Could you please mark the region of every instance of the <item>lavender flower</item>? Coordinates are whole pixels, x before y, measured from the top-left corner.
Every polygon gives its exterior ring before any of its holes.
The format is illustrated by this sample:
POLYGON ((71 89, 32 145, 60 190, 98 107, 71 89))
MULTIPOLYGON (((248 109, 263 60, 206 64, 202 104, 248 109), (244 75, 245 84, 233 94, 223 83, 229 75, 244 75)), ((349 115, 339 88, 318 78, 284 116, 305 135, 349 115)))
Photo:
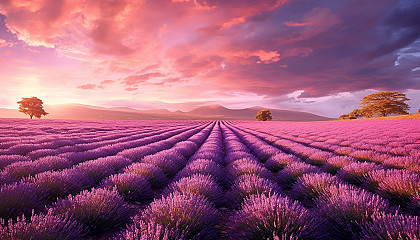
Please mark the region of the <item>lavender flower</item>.
POLYGON ((333 186, 337 186, 341 182, 336 177, 326 173, 309 173, 303 175, 298 178, 296 183, 293 186, 291 193, 291 197, 302 202, 306 206, 312 206, 313 200, 317 198, 321 195, 325 193, 333 186))
POLYGON ((337 156, 335 157, 330 158, 322 165, 321 169, 326 172, 328 172, 332 174, 336 174, 337 171, 341 168, 357 161, 355 158, 348 156, 337 156))
POLYGON ((373 216, 371 221, 367 222, 361 226, 362 230, 360 234, 360 239, 369 240, 416 240, 420 239, 420 222, 417 216, 413 216, 394 214, 378 214, 373 216))
POLYGON ((376 163, 380 163, 384 162, 384 160, 390 157, 390 156, 386 154, 382 154, 371 150, 358 150, 351 153, 350 156, 354 157, 363 161, 367 161, 376 163))
POLYGON ((150 224, 150 222, 162 225, 180 232, 184 231, 186 239, 217 239, 217 233, 215 227, 218 223, 220 214, 204 196, 199 195, 174 193, 164 198, 155 200, 148 208, 144 210, 140 219, 150 224))
POLYGON ((240 159, 235 161, 228 166, 227 170, 233 178, 246 174, 255 174, 261 176, 261 177, 271 179, 272 175, 261 163, 256 160, 252 159, 244 158, 245 159, 240 159))
POLYGON ((137 147, 124 150, 119 153, 118 152, 118 156, 122 156, 131 160, 135 162, 138 161, 145 156, 152 154, 156 152, 154 148, 146 145, 146 146, 137 147))
POLYGON ((273 172, 277 172, 280 170, 281 170, 287 165, 293 162, 301 162, 301 160, 297 157, 293 155, 289 154, 279 153, 278 154, 271 156, 264 164, 267 169, 273 172))
POLYGON ((345 239, 357 239, 357 235, 361 230, 361 225, 366 221, 370 221, 373 215, 383 213, 389 213, 396 210, 391 209, 387 200, 385 200, 378 196, 354 187, 340 184, 338 187, 334 186, 330 187, 326 193, 321 195, 316 201, 316 212, 325 219, 329 220, 329 225, 334 236, 334 238, 345 239))
POLYGON ((183 156, 179 153, 175 151, 166 151, 164 152, 160 152, 156 154, 147 156, 142 159, 142 162, 146 163, 150 163, 154 164, 160 168, 168 177, 172 177, 181 169, 185 166, 186 162, 186 160, 184 156, 183 156))
POLYGON ((16 162, 9 165, 5 167, 4 171, 7 175, 16 180, 19 180, 25 177, 32 176, 38 173, 43 172, 49 170, 47 165, 39 163, 40 162, 34 161, 19 161, 21 162, 16 162))
POLYGON ((399 157, 390 157, 388 158, 383 162, 386 166, 395 168, 404 169, 410 170, 416 172, 416 173, 420 173, 420 165, 419 156, 417 157, 413 156, 399 157))
POLYGON ((113 170, 106 162, 98 160, 93 160, 87 161, 75 166, 74 168, 79 170, 83 172, 88 175, 88 176, 95 184, 99 183, 102 179, 111 175, 115 172, 113 170))
POLYGON ((222 168, 217 164, 214 161, 205 159, 198 159, 190 163, 176 175, 175 180, 178 180, 183 177, 190 176, 197 173, 206 174, 208 174, 214 177, 219 183, 223 183, 224 176, 222 168))
POLYGON ((246 151, 227 151, 225 159, 226 163, 229 164, 239 159, 243 159, 244 158, 249 159, 253 159, 257 160, 255 157, 255 156, 248 152, 248 150, 246 151))
POLYGON ((7 219, 14 218, 23 214, 28 216, 34 208, 36 212, 37 211, 41 210, 47 202, 45 198, 46 193, 40 189, 34 184, 25 182, 20 182, 1 186, 0 191, 0 218, 7 219))
POLYGON ((282 170, 278 172, 277 179, 278 183, 283 187, 285 188, 289 188, 296 182, 297 178, 301 176, 306 173, 318 173, 320 172, 319 168, 316 167, 303 162, 293 162, 288 165, 282 170))
POLYGON ((185 158, 187 158, 191 157, 198 148, 197 144, 191 141, 183 141, 176 143, 173 148, 173 150, 174 150, 181 153, 185 158))
POLYGON ((106 189, 92 189, 91 191, 85 190, 75 196, 70 195, 65 199, 59 201, 53 205, 52 210, 55 214, 60 214, 64 215, 67 214, 74 219, 81 223, 92 233, 123 225, 129 220, 129 209, 124 200, 118 193, 116 190, 111 191, 106 189))
POLYGON ((70 168, 73 164, 72 162, 64 158, 59 157, 55 156, 49 156, 40 158, 39 159, 35 161, 42 165, 45 165, 48 170, 52 170, 54 171, 67 168, 70 168))
POLYGON ((326 239, 327 235, 322 220, 312 214, 298 203, 275 194, 270 196, 262 195, 252 195, 243 202, 242 209, 236 212, 229 220, 228 227, 229 239, 281 239, 309 239, 326 239))
POLYGON ((270 195, 276 193, 280 193, 282 192, 279 186, 274 182, 268 179, 266 179, 254 174, 247 175, 243 175, 238 177, 233 183, 229 192, 226 193, 226 200, 230 203, 232 207, 236 208, 240 207, 240 205, 245 198, 251 195, 257 194, 270 195))
POLYGON ((221 202, 223 199, 223 192, 222 188, 218 185, 213 177, 209 175, 198 174, 194 174, 194 175, 187 177, 182 178, 179 180, 170 184, 163 192, 164 196, 177 192, 187 194, 195 194, 204 196, 210 201, 217 206, 220 206, 221 202))
POLYGON ((132 173, 124 173, 120 174, 116 174, 109 177, 102 182, 101 186, 108 189, 112 189, 115 187, 119 194, 124 197, 125 200, 130 201, 140 201, 149 199, 153 197, 153 193, 151 189, 151 185, 148 181, 147 177, 138 174, 132 173))
POLYGON ((107 156, 109 157, 98 158, 97 160, 102 162, 107 165, 115 172, 117 172, 121 169, 131 164, 133 162, 129 159, 121 156, 107 156))
POLYGON ((61 198, 66 196, 69 194, 74 194, 79 192, 84 189, 91 187, 94 185, 93 181, 89 178, 87 174, 77 169, 66 169, 62 171, 57 171, 53 172, 49 171, 38 174, 33 177, 29 178, 29 180, 37 185, 39 189, 43 189, 48 195, 48 200, 51 201, 55 200, 57 198, 61 198))
POLYGON ((28 157, 32 159, 37 159, 43 157, 51 156, 55 156, 59 154, 60 152, 55 149, 37 149, 39 150, 32 151, 27 154, 28 157))
POLYGON ((408 204, 408 211, 414 215, 420 215, 420 193, 416 193, 415 195, 411 196, 410 200, 408 204))
POLYGON ((6 166, 13 163, 23 161, 30 161, 31 159, 25 156, 17 155, 0 155, 0 170, 1 170, 6 166))
POLYGON ((201 149, 193 155, 190 160, 191 161, 193 161, 197 159, 207 159, 212 160, 217 163, 220 164, 223 162, 223 157, 222 159, 221 153, 222 151, 215 150, 207 151, 200 151, 201 149))
POLYGON ((123 172, 129 173, 133 173, 141 175, 147 178, 150 183, 152 187, 157 189, 162 188, 167 185, 168 181, 168 180, 163 172, 160 168, 153 164, 149 163, 134 163, 124 168, 123 172))
POLYGON ((381 169, 383 167, 374 163, 366 162, 356 162, 343 167, 339 170, 337 172, 337 176, 341 179, 355 185, 361 185, 365 180, 364 175, 369 172, 375 170, 381 169))
POLYGON ((54 215, 51 210, 47 212, 49 213, 37 215, 32 214, 30 221, 26 221, 24 215, 21 220, 18 218, 16 222, 9 220, 7 226, 0 219, 0 238, 13 240, 14 239, 49 240, 54 240, 58 239, 69 240, 73 240, 84 239, 85 231, 81 224, 65 215, 54 215))
POLYGON ((257 158, 262 162, 264 163, 265 162, 272 156, 277 154, 281 152, 279 149, 270 145, 266 145, 259 148, 254 149, 253 153, 254 153, 257 158))
POLYGON ((393 203, 398 204, 403 204, 409 201, 410 197, 420 193, 420 175, 407 171, 390 171, 390 170, 385 173, 385 176, 382 181, 379 181, 377 189, 377 193, 381 196, 388 199, 393 203))
POLYGON ((5 184, 9 184, 15 181, 15 179, 14 179, 8 175, 8 174, 4 172, 0 172, 0 186, 5 184))
POLYGON ((152 222, 146 222, 141 220, 139 216, 134 216, 134 223, 128 226, 128 229, 123 231, 116 236, 113 240, 170 240, 174 239, 178 240, 182 240, 186 239, 185 234, 186 230, 179 232, 175 229, 152 222))

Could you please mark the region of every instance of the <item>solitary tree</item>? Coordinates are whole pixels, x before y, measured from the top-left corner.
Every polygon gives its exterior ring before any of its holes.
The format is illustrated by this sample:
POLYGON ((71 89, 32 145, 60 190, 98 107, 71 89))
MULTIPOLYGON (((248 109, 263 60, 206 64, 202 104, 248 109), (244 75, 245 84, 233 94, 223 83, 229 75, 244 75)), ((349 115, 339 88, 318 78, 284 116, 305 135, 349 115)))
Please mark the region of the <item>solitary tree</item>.
POLYGON ((42 115, 47 115, 48 113, 44 110, 42 105, 43 103, 44 102, 36 97, 32 97, 30 98, 22 98, 22 100, 16 103, 20 104, 19 105, 19 111, 30 116, 31 120, 32 119, 34 115, 37 118, 41 118, 42 115))
POLYGON ((370 118, 374 116, 383 117, 387 116, 391 114, 408 114, 409 106, 404 102, 409 100, 404 93, 394 92, 381 92, 377 93, 371 94, 362 98, 360 104, 361 108, 353 110, 351 113, 341 115, 338 119, 354 119, 362 117, 370 118))
POLYGON ((263 109, 265 110, 261 110, 253 117, 258 121, 267 121, 272 120, 271 112, 267 109, 263 109))
POLYGON ((381 92, 377 93, 371 94, 362 98, 360 105, 363 106, 361 110, 367 118, 376 115, 380 117, 384 117, 393 114, 408 114, 409 106, 404 102, 409 100, 404 93, 394 92, 381 92))

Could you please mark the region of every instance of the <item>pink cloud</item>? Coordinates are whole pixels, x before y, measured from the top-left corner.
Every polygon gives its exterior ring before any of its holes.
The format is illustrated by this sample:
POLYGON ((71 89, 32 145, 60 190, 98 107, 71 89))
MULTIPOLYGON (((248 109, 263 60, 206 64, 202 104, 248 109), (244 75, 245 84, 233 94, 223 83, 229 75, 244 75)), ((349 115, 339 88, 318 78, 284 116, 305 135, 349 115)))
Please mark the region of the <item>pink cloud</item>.
POLYGON ((98 86, 94 84, 86 84, 82 85, 76 87, 83 90, 92 90, 97 88, 98 86))
POLYGON ((126 86, 137 85, 142 83, 146 83, 149 79, 154 78, 163 77, 166 75, 159 72, 154 72, 152 73, 148 73, 136 75, 132 75, 125 78, 123 81, 126 86))
POLYGON ((48 81, 47 86, 53 86, 79 98, 81 90, 92 90, 92 97, 117 96, 142 100, 149 98, 171 101, 183 101, 191 97, 195 101, 208 101, 229 95, 236 96, 234 92, 270 97, 301 90, 307 95, 318 96, 332 94, 338 91, 355 91, 368 88, 418 87, 418 71, 411 71, 418 57, 405 55, 398 52, 404 46, 413 48, 418 31, 415 11, 407 13, 394 10, 391 2, 383 3, 354 0, 357 2, 326 0, 321 7, 317 1, 307 1, 263 0, 259 1, 247 0, 157 0, 153 1, 135 0, 113 1, 91 0, 39 0, 35 1, 9 0, 0 2, 0 13, 5 16, 6 27, 15 35, 0 42, 0 47, 10 42, 18 42, 13 36, 23 41, 13 47, 13 56, 7 56, 0 69, 3 74, 9 68, 18 73, 16 79, 32 79, 35 87, 40 81, 48 81), (395 66, 397 56, 401 65, 395 66), (142 94, 134 95, 139 88, 142 94))
POLYGON ((0 39, 0 48, 5 47, 9 45, 7 41, 3 39, 0 39))

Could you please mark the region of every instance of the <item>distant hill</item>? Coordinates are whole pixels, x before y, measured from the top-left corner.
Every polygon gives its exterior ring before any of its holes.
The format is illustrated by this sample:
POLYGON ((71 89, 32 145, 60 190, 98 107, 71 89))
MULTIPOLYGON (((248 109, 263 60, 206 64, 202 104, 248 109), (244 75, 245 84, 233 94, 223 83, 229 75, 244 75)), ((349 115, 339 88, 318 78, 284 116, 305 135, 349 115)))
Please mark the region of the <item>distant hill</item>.
POLYGON ((220 105, 209 105, 207 106, 200 107, 188 112, 189 115, 206 116, 210 118, 219 119, 231 119, 252 120, 258 111, 264 109, 270 109, 271 115, 273 116, 273 120, 292 121, 314 121, 331 120, 331 119, 310 113, 297 111, 273 109, 261 107, 254 107, 242 109, 229 109, 220 105))
MULTIPOLYGON (((51 119, 74 119, 97 120, 189 120, 193 119, 202 120, 252 120, 258 111, 266 108, 262 107, 256 107, 241 109, 231 109, 218 105, 211 105, 199 107, 191 111, 185 112, 179 110, 174 112, 165 109, 145 110, 141 110, 125 107, 119 107, 109 108, 78 104, 62 104, 58 105, 45 105, 45 109, 49 114, 42 118, 51 119)), ((330 120, 332 119, 305 112, 286 110, 270 109, 274 120, 291 121, 315 121, 330 120)), ((0 109, 0 118, 24 118, 27 116, 15 110, 9 109, 0 109)))

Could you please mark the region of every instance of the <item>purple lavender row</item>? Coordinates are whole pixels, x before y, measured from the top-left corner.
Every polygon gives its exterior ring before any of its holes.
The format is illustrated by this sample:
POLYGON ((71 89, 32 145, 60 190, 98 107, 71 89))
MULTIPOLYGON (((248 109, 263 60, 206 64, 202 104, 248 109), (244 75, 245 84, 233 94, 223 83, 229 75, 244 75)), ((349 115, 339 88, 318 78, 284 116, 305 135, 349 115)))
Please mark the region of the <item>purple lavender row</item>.
MULTIPOLYGON (((307 206, 314 207, 314 212, 328 221, 330 230, 333 238, 350 239, 361 238, 362 235, 367 234, 365 230, 367 229, 371 232, 376 230, 369 228, 361 228, 372 223, 374 217, 383 214, 393 214, 395 223, 397 218, 402 221, 398 225, 406 227, 405 220, 407 218, 418 225, 409 227, 412 230, 418 232, 419 226, 417 218, 413 217, 405 217, 402 215, 395 215, 396 210, 390 207, 388 201, 383 199, 378 196, 342 183, 337 178, 330 175, 318 174, 320 171, 315 167, 299 161, 297 158, 292 161, 286 161, 285 168, 279 172, 278 177, 279 182, 285 187, 289 187, 297 180, 292 189, 291 194, 293 198, 301 201, 307 206), (306 172, 319 172, 314 173, 307 175, 306 172), (347 207, 344 203, 347 202, 347 207)), ((407 229, 400 228, 398 233, 407 234, 407 229)), ((386 230, 391 232, 391 229, 386 230)))
MULTIPOLYGON (((15 144, 8 149, 2 151, 2 155, 9 154, 7 155, 13 154, 24 155, 28 154, 29 157, 33 158, 45 156, 45 154, 58 154, 71 151, 76 152, 89 150, 103 146, 108 145, 115 144, 119 142, 141 138, 164 132, 171 129, 159 130, 161 131, 143 132, 137 133, 133 136, 128 136, 117 134, 117 136, 109 136, 109 135, 105 138, 97 138, 89 139, 88 141, 84 140, 79 140, 63 141, 57 140, 51 141, 45 144, 32 143, 30 144, 15 144)), ((180 128, 174 128, 175 130, 180 128)))
MULTIPOLYGON (((68 187, 72 185, 71 181, 75 175, 77 177, 82 181, 75 181, 75 184, 82 183, 74 189, 78 190, 82 187, 87 187, 97 183, 102 179, 109 176, 123 167, 129 165, 132 161, 132 160, 119 156, 112 157, 101 158, 96 160, 92 160, 73 166, 74 171, 63 171, 57 174, 54 172, 47 172, 44 174, 39 174, 31 181, 41 185, 40 187, 48 192, 48 198, 52 199, 74 193, 75 192, 69 192, 68 187), (80 175, 77 170, 82 171, 91 180, 92 184, 90 184, 82 179, 87 179, 80 175), (56 182, 60 183, 61 180, 62 185, 58 184, 54 185, 56 182)), ((181 134, 184 138, 195 134, 197 131, 188 131, 181 134)), ((166 147, 165 142, 175 142, 180 138, 172 139, 170 138, 162 142, 162 147, 166 147)), ((13 195, 13 188, 7 192, 4 192, 4 197, 11 196, 13 195)), ((37 204, 39 202, 35 201, 29 206, 37 205, 41 206, 43 203, 37 204)), ((10 215, 1 215, 2 218, 10 219, 10 215)), ((11 216, 16 216, 21 214, 19 209, 15 209, 18 213, 11 216)), ((12 207, 4 205, 4 211, 12 207)), ((18 200, 17 202, 9 204, 20 204, 18 200)), ((26 194, 32 194, 29 190, 26 194)), ((40 196, 40 200, 44 198, 44 196, 40 196)), ((1 188, 7 188, 7 185, 1 188)), ((28 171, 28 168, 23 169, 28 171)))
MULTIPOLYGON (((150 187, 150 183, 145 180, 146 178, 140 175, 131 173, 121 173, 123 174, 114 175, 104 180, 101 185, 106 189, 103 190, 99 189, 94 189, 90 192, 85 191, 73 197, 71 195, 66 199, 61 200, 53 205, 50 209, 54 214, 66 218, 69 214, 72 219, 79 223, 92 234, 97 231, 115 227, 127 222, 128 211, 128 207, 121 199, 117 192, 128 200, 136 200, 138 196, 142 199, 147 198, 148 191, 147 187, 150 187), (133 192, 126 189, 137 190, 133 192), (139 185, 145 187, 142 190, 139 185), (100 206, 106 205, 105 209, 100 206), (111 188, 113 190, 105 190, 111 188)), ((96 168, 92 167, 84 170, 91 170, 95 169, 95 173, 102 173, 96 168)), ((131 162, 126 158, 126 166, 131 162)), ((80 236, 84 236, 85 232, 80 232, 80 236)), ((121 164, 118 169, 124 166, 121 164)), ((12 223, 8 225, 14 225, 12 223)))
MULTIPOLYGON (((272 180, 273 176, 256 157, 247 157, 234 160, 228 159, 226 160, 232 163, 227 167, 227 171, 233 180, 232 188, 227 192, 226 197, 230 202, 234 203, 232 207, 237 209, 229 218, 227 223, 228 229, 226 238, 231 239, 291 239, 295 238, 302 239, 325 239, 325 231, 322 227, 323 221, 299 204, 284 196, 283 192, 276 182, 272 180)), ((233 132, 229 128, 225 127, 226 145, 230 145, 227 151, 227 157, 238 155, 229 153, 229 151, 249 152, 246 146, 242 143, 240 138, 233 132), (227 142, 235 142, 234 146, 227 142)), ((261 155, 263 160, 266 155, 261 155)))
MULTIPOLYGON (((3 137, 1 143, 0 148, 4 149, 18 144, 43 144, 47 146, 52 141, 57 141, 57 138, 64 142, 69 140, 74 141, 78 143, 87 143, 97 141, 102 141, 112 139, 116 137, 108 133, 112 132, 111 131, 121 135, 125 133, 126 135, 137 130, 129 129, 115 129, 103 131, 100 129, 90 129, 92 128, 84 129, 80 129, 80 125, 78 130, 70 132, 66 127, 68 125, 64 125, 59 128, 54 134, 50 134, 44 135, 39 132, 28 132, 31 133, 28 137, 23 137, 21 132, 25 133, 25 130, 20 130, 16 132, 16 137, 3 137), (99 132, 95 131, 99 130, 99 132)), ((10 133, 10 128, 6 133, 10 133)), ((7 134, 2 132, 2 134, 7 135, 7 134)), ((151 129, 147 130, 151 132, 151 129)), ((33 129, 30 130, 33 131, 33 129)))
MULTIPOLYGON (((316 155, 318 161, 314 161, 314 153, 311 157, 306 159, 306 161, 312 164, 317 165, 321 164, 321 169, 334 174, 336 173, 339 178, 349 183, 359 186, 363 185, 365 189, 370 190, 390 200, 394 204, 400 205, 404 211, 407 209, 409 213, 414 214, 419 211, 417 206, 418 204, 418 197, 420 190, 419 178, 417 174, 403 171, 390 171, 388 172, 401 173, 388 178, 386 182, 381 182, 381 189, 370 189, 365 186, 369 184, 366 178, 369 173, 376 170, 383 169, 383 167, 374 163, 362 162, 357 162, 353 159, 349 157, 335 156, 327 158, 327 162, 317 162, 323 159, 319 157, 327 157, 327 155, 320 154, 316 155), (406 188, 399 188, 396 186, 406 186, 406 188)), ((313 167, 302 163, 293 163, 291 168, 287 168, 282 171, 278 180, 283 187, 290 187, 296 180, 299 175, 304 172, 319 172, 319 169, 313 167)), ((267 161, 267 163, 277 163, 281 167, 285 160, 290 164, 290 158, 283 155, 277 155, 267 161)), ((309 155, 302 152, 302 154, 309 155)))
MULTIPOLYGON (((216 204, 221 200, 222 190, 218 184, 215 177, 206 173, 209 168, 205 165, 206 161, 215 164, 214 160, 193 158, 195 156, 201 155, 204 149, 208 149, 213 141, 217 136, 219 131, 216 125, 208 136, 208 134, 198 137, 194 140, 200 142, 205 141, 198 150, 194 152, 187 154, 191 157, 183 171, 178 172, 174 181, 162 192, 162 197, 154 200, 141 214, 134 217, 133 222, 127 229, 119 234, 115 239, 217 239, 218 235, 215 226, 218 222, 219 216, 220 215, 212 204, 216 204), (188 172, 188 169, 193 169, 194 173, 188 172)), ((181 165, 185 166, 186 160, 183 165, 176 157, 165 161, 170 163, 171 168, 176 170, 170 171, 165 165, 163 171, 169 177, 173 176, 176 171, 181 165)), ((145 161, 149 162, 159 156, 155 156, 151 155, 144 158, 141 164, 145 161)), ((161 162, 158 157, 154 162, 159 166, 161 162)))
MULTIPOLYGON (((7 166, 0 174, 0 180, 5 181, 0 183, 4 184, 4 183, 16 181, 24 177, 33 176, 34 174, 50 170, 57 170, 70 167, 74 164, 84 162, 88 160, 117 154, 119 152, 124 155, 124 151, 123 150, 131 147, 132 150, 137 145, 143 145, 152 142, 156 142, 154 146, 143 146, 146 148, 152 149, 152 151, 158 151, 166 148, 165 143, 171 144, 172 142, 177 141, 177 138, 171 135, 178 134, 184 132, 185 128, 180 130, 170 131, 157 135, 134 142, 134 145, 129 142, 116 144, 82 152, 57 155, 60 157, 46 157, 33 161, 25 161, 13 163, 7 166), (160 143, 157 143, 158 141, 166 138, 172 136, 172 137, 160 143)), ((200 131, 196 129, 194 129, 190 131, 200 131)), ((187 131, 188 134, 192 133, 187 131)))
POLYGON ((400 122, 396 121, 391 129, 388 126, 388 121, 386 125, 380 125, 372 123, 358 123, 360 126, 353 126, 357 123, 337 123, 333 124, 323 123, 311 123, 311 126, 304 123, 285 123, 289 129, 289 133, 285 133, 284 128, 281 128, 277 125, 271 128, 266 126, 263 129, 253 124, 247 124, 246 127, 256 129, 260 131, 273 133, 284 138, 322 148, 342 154, 349 154, 353 152, 355 155, 364 154, 372 154, 381 155, 382 152, 392 156, 397 155, 411 156, 420 157, 420 145, 418 141, 420 133, 416 127, 417 120, 407 122, 403 121, 404 125, 400 122), (348 129, 352 127, 357 128, 352 131, 348 129), (305 124, 308 129, 302 128, 305 124), (338 127, 340 124, 346 126, 338 127), (354 137, 352 134, 358 134, 354 137))
MULTIPOLYGON (((412 214, 418 214, 419 196, 420 189, 419 174, 404 170, 384 170, 384 166, 368 162, 356 162, 356 160, 350 157, 338 156, 331 156, 327 159, 328 155, 323 153, 309 155, 302 152, 302 155, 311 156, 305 161, 315 165, 320 165, 322 170, 335 174, 341 179, 349 183, 359 186, 376 193, 385 198, 389 199, 391 203, 401 206, 403 211, 407 211, 412 214), (368 185, 372 186, 367 177, 374 178, 373 182, 377 182, 377 188, 373 189, 366 186, 368 185), (381 175, 387 176, 385 181, 381 181, 379 186, 379 179, 384 179, 381 175), (385 175, 384 171, 393 174, 385 175), (322 162, 322 158, 326 158, 326 162, 322 162), (369 175, 372 171, 374 173, 369 175), (378 172, 377 170, 383 170, 378 172)), ((301 164, 294 164, 293 171, 288 168, 282 171, 281 177, 278 181, 285 187, 289 187, 296 179, 297 173, 305 171, 318 172, 319 170, 313 167, 301 164)), ((280 155, 272 157, 267 163, 287 161, 291 158, 280 155)))

